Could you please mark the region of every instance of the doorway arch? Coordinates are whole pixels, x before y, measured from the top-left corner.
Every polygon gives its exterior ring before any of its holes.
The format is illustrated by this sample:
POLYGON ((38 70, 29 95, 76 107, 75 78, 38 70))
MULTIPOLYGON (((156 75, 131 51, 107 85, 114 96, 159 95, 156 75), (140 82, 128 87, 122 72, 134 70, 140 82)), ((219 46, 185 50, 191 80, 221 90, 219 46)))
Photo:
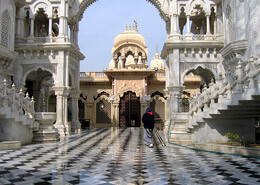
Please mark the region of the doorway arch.
POLYGON ((141 123, 141 108, 140 97, 137 97, 135 92, 129 91, 128 91, 124 93, 123 97, 120 98, 119 109, 119 126, 122 127, 140 127, 141 123))
MULTIPOLYGON (((76 18, 77 16, 79 20, 81 20, 83 16, 85 10, 94 3, 98 1, 96 0, 81 0, 80 3, 79 3, 74 0, 74 4, 72 3, 71 2, 71 7, 75 6, 76 7, 72 8, 74 12, 71 13, 75 15, 76 18)), ((151 3, 158 11, 161 17, 166 21, 168 20, 168 13, 167 9, 169 5, 169 2, 161 0, 145 0, 151 3)))

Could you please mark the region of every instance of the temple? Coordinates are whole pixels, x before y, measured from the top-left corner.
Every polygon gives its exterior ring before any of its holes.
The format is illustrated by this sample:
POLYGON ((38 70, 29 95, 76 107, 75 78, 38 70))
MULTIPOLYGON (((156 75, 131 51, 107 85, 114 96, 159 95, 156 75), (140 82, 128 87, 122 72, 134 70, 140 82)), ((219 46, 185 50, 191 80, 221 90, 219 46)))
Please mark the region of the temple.
POLYGON ((79 23, 85 10, 97 0, 61 0, 57 1, 47 0, 0 0, 0 141, 17 141, 23 144, 50 142, 55 142, 60 138, 82 133, 82 127, 142 127, 141 116, 144 112, 146 106, 150 106, 155 114, 156 122, 156 127, 169 134, 169 140, 182 145, 202 148, 227 142, 226 133, 230 132, 245 136, 251 141, 260 143, 259 114, 259 94, 260 35, 257 30, 260 26, 259 15, 260 2, 256 0, 246 0, 242 1, 232 0, 149 0, 159 12, 159 16, 165 21, 167 36, 161 52, 157 50, 152 61, 148 61, 148 50, 145 39, 138 31, 138 25, 136 19, 134 25, 126 26, 125 30, 115 38, 111 54, 111 60, 104 71, 96 72, 80 72, 80 60, 84 59, 78 44, 79 23))

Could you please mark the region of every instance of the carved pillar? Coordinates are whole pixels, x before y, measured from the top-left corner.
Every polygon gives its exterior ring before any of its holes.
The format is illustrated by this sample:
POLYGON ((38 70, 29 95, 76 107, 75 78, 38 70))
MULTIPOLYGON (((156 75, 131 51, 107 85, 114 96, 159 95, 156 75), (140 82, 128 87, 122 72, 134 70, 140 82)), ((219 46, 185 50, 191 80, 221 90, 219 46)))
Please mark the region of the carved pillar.
POLYGON ((170 107, 171 105, 170 111, 171 109, 171 113, 178 113, 179 111, 179 100, 181 92, 182 91, 184 87, 182 86, 174 86, 172 87, 168 87, 168 90, 170 95, 170 99, 169 103, 171 104, 170 107))
POLYGON ((217 16, 215 16, 214 23, 214 35, 217 35, 217 16))
POLYGON ((68 136, 70 133, 68 123, 68 104, 67 100, 68 94, 68 90, 64 87, 55 87, 54 90, 55 90, 56 100, 56 114, 57 116, 55 125, 54 125, 55 127, 58 131, 61 137, 62 136, 68 136))
POLYGON ((112 120, 113 126, 118 127, 119 127, 119 103, 117 102, 113 102, 115 103, 112 103, 113 108, 112 115, 113 116, 112 120))
POLYGON ((185 36, 185 40, 192 40, 192 37, 190 23, 190 15, 188 15, 186 16, 187 22, 186 20, 187 24, 187 32, 185 36))
POLYGON ((28 38, 28 43, 33 43, 34 41, 34 18, 30 18, 30 36, 28 38))
POLYGON ((52 34, 52 25, 53 21, 51 16, 49 19, 49 35, 51 38, 52 34))
POLYGON ((79 121, 78 114, 78 98, 80 94, 80 92, 73 91, 70 93, 71 101, 71 106, 72 118, 71 129, 71 133, 77 134, 81 133, 82 129, 81 130, 81 125, 79 121))
POLYGON ((186 20, 187 24, 187 34, 190 34, 191 33, 190 22, 190 15, 186 15, 188 16, 186 17, 187 21, 186 20))
POLYGON ((66 2, 64 1, 66 0, 61 0, 60 9, 60 19, 59 24, 60 22, 59 30, 58 41, 63 42, 67 42, 68 40, 68 23, 67 18, 68 6, 66 2))
POLYGON ((210 16, 208 15, 206 15, 206 26, 207 28, 206 35, 209 35, 210 33, 210 16))
POLYGON ((30 35, 30 37, 34 37, 34 18, 32 18, 30 19, 31 23, 29 24, 31 24, 30 35))

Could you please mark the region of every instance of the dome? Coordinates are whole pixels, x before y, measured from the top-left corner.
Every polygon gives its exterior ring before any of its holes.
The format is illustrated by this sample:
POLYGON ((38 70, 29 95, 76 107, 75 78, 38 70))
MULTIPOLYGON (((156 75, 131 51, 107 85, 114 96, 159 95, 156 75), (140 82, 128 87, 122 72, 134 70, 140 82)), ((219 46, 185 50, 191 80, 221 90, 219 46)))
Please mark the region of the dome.
POLYGON ((115 64, 114 59, 111 59, 110 63, 109 64, 109 70, 113 70, 115 68, 115 64))
POLYGON ((154 70, 154 69, 158 69, 156 70, 160 69, 164 69, 164 62, 160 57, 158 53, 158 49, 157 48, 156 53, 150 64, 150 68, 154 70))
POLYGON ((145 47, 146 44, 145 39, 141 34, 139 34, 136 27, 132 29, 131 30, 131 26, 129 30, 126 29, 126 31, 118 35, 114 40, 114 47, 116 47, 123 43, 126 43, 131 42, 136 43, 144 47, 145 47))

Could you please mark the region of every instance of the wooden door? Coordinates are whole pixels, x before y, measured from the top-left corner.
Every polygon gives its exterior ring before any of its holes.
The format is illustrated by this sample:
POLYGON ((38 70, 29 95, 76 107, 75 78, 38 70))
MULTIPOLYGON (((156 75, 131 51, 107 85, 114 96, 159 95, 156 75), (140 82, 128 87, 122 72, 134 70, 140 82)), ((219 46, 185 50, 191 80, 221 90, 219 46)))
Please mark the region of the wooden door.
POLYGON ((119 117, 120 123, 119 122, 120 127, 140 127, 141 123, 140 110, 140 98, 136 96, 136 94, 130 91, 127 92, 123 94, 125 95, 121 98, 120 99, 120 108, 119 113, 120 113, 119 117))

